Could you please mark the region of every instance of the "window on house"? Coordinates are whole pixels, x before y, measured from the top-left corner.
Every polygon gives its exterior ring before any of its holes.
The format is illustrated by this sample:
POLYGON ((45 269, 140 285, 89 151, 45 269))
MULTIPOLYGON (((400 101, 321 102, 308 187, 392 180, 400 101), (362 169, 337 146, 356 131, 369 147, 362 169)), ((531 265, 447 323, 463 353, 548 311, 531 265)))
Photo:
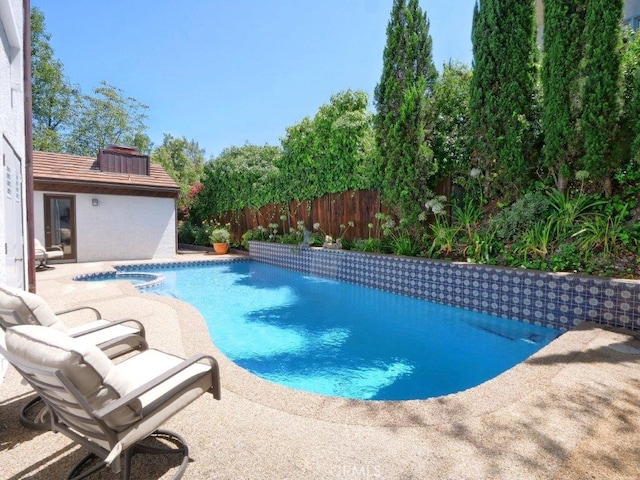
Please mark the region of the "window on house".
POLYGON ((21 198, 22 182, 21 173, 19 169, 15 169, 14 172, 15 176, 14 189, 14 194, 15 200, 16 202, 20 202, 21 198))
POLYGON ((7 198, 11 199, 13 195, 12 192, 12 176, 11 167, 7 165, 6 168, 5 175, 6 173, 6 194, 7 198))
POLYGON ((12 91, 22 92, 22 45, 21 36, 11 7, 0 9, 0 28, 3 42, 6 46, 6 52, 10 67, 10 86, 12 91))
POLYGON ((633 29, 635 30, 639 28, 640 26, 640 16, 636 16, 633 20, 633 29))

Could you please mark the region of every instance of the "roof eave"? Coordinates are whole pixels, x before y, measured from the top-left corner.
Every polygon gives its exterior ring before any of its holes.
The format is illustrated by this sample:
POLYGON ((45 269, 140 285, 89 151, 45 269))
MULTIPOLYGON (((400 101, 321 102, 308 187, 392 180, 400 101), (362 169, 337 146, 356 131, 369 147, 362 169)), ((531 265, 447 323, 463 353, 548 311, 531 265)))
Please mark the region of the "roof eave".
POLYGON ((122 195, 126 195, 128 190, 130 192, 150 193, 150 196, 158 196, 179 198, 180 190, 179 186, 159 186, 139 184, 127 184, 115 182, 78 181, 47 177, 38 177, 34 179, 34 190, 67 191, 74 193, 88 193, 81 191, 90 188, 95 189, 96 193, 102 193, 122 195), (52 183, 56 189, 42 187, 52 187, 52 183), (60 187, 67 187, 61 189, 60 187))

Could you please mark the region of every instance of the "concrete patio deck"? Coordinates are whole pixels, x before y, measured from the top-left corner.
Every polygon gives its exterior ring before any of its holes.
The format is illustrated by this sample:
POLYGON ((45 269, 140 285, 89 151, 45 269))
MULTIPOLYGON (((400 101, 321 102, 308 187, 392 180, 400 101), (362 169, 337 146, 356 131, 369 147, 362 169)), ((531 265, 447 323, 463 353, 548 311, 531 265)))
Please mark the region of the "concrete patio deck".
MULTIPOLYGON (((86 304, 99 308, 105 318, 134 317, 144 322, 150 346, 183 356, 201 352, 211 353, 220 361, 223 395, 221 402, 204 395, 165 425, 186 437, 192 460, 184 478, 241 480, 278 479, 545 479, 640 479, 640 354, 640 340, 626 331, 606 329, 587 322, 557 339, 528 360, 496 378, 468 391, 430 400, 402 402, 367 402, 319 396, 282 387, 259 379, 226 359, 211 341, 202 317, 193 307, 178 300, 141 293, 127 282, 73 282, 73 275, 109 270, 110 262, 86 264, 65 264, 37 274, 37 290, 55 310, 86 304)), ((34 394, 11 368, 0 386, 0 476, 5 479, 62 479, 84 453, 63 435, 24 429, 18 422, 18 410, 34 394)), ((178 466, 169 459, 135 457, 133 479, 170 478, 178 466)), ((108 469, 90 478, 105 479, 120 478, 108 469)), ((177 259, 213 258, 207 255, 183 255, 177 259)))

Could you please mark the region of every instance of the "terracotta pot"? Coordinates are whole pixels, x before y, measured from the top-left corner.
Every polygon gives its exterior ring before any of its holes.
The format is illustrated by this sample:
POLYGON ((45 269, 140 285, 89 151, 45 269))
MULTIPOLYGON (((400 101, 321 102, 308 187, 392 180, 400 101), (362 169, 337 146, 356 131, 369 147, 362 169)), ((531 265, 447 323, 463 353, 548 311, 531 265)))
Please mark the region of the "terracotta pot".
POLYGON ((229 248, 229 244, 227 243, 213 243, 213 247, 216 254, 225 254, 227 253, 229 248))

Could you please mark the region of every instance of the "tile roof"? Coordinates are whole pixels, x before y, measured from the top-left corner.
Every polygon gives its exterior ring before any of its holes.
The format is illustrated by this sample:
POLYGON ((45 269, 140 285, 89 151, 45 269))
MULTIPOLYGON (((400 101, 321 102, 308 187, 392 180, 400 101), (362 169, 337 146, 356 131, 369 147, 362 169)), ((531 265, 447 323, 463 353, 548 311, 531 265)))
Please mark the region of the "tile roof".
POLYGON ((117 173, 101 171, 96 158, 48 152, 33 151, 33 170, 34 186, 36 190, 44 190, 39 186, 46 186, 55 185, 61 187, 65 185, 70 185, 102 188, 100 189, 111 188, 122 191, 127 190, 146 191, 159 193, 172 194, 177 197, 179 193, 179 186, 167 173, 160 164, 150 163, 150 175, 141 175, 122 173, 117 173))

